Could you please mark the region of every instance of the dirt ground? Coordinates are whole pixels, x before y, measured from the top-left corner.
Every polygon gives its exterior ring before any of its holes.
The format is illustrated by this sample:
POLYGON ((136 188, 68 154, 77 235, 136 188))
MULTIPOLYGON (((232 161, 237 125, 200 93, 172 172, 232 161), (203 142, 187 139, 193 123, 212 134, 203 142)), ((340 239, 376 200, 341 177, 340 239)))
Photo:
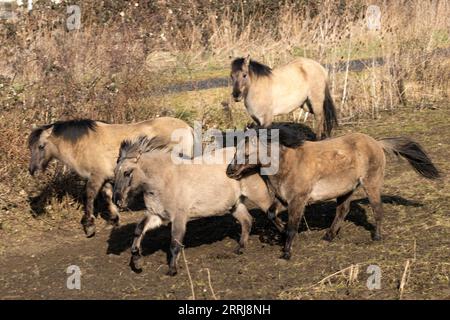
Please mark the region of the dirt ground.
POLYGON ((97 219, 97 233, 94 238, 86 239, 78 223, 82 208, 75 198, 71 207, 70 218, 48 222, 45 217, 30 218, 30 222, 16 222, 12 219, 1 222, 10 229, 19 228, 20 232, 8 232, 0 227, 0 299, 95 299, 188 299, 192 297, 190 277, 196 299, 370 299, 450 299, 450 186, 448 177, 450 150, 450 106, 439 106, 435 109, 405 108, 394 113, 384 112, 379 119, 342 127, 337 134, 353 131, 366 132, 377 138, 403 135, 411 137, 422 143, 444 175, 441 180, 433 182, 420 177, 404 162, 389 157, 383 196, 385 212, 384 239, 378 243, 371 240, 373 216, 364 194, 360 192, 352 203, 351 211, 338 237, 331 243, 321 240, 334 217, 335 202, 320 203, 309 207, 295 244, 291 262, 279 259, 281 247, 274 232, 266 225, 267 221, 261 212, 252 210, 255 221, 249 245, 244 254, 236 256, 233 252, 239 233, 239 226, 230 215, 194 221, 188 224, 184 253, 179 260, 179 274, 174 277, 167 276, 167 257, 170 234, 168 228, 153 231, 146 236, 143 244, 144 268, 142 273, 136 274, 129 268, 130 248, 135 224, 142 218, 142 211, 122 213, 121 226, 114 229, 106 225, 102 219, 97 219), (71 264, 81 269, 81 290, 69 290, 66 285, 68 275, 66 271, 71 264), (366 283, 370 275, 366 272, 369 265, 378 265, 381 270, 381 289, 368 290, 366 283), (45 230, 34 229, 35 219, 52 225, 45 230))

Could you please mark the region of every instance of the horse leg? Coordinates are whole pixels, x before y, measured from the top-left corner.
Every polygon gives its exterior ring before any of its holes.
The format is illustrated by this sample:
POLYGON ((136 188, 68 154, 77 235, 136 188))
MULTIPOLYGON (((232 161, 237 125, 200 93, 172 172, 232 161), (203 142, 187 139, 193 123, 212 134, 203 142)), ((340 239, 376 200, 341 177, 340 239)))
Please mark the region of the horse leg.
POLYGON ((308 100, 311 111, 314 115, 315 121, 317 126, 315 132, 316 130, 316 138, 317 140, 321 140, 326 137, 326 133, 324 131, 325 118, 324 116, 323 103, 325 98, 323 93, 316 92, 312 92, 308 100))
POLYGON ((239 243, 235 251, 236 254, 242 254, 242 250, 246 247, 251 229, 252 225, 252 218, 247 209, 245 205, 241 203, 239 203, 236 207, 233 213, 233 215, 239 222, 241 226, 241 234, 240 238, 239 243))
POLYGON ((168 275, 173 276, 177 275, 177 261, 179 253, 183 248, 183 241, 186 229, 186 222, 187 222, 185 218, 175 218, 172 224, 171 236, 172 236, 170 248, 171 257, 170 258, 169 268, 168 275))
POLYGON ((289 202, 288 208, 288 212, 289 216, 286 231, 286 240, 284 248, 282 258, 288 260, 290 259, 292 252, 292 247, 293 241, 295 237, 298 232, 299 225, 304 213, 304 210, 307 200, 306 196, 298 196, 289 202))
POLYGON ((341 225, 349 211, 350 210, 351 196, 353 193, 353 191, 337 198, 337 203, 336 214, 333 222, 330 228, 327 232, 324 237, 324 240, 331 241, 335 238, 339 231, 341 227, 341 225))
POLYGON ((252 116, 253 120, 260 126, 262 126, 266 128, 272 125, 273 119, 274 117, 271 111, 264 114, 256 116, 252 116))
POLYGON ((81 224, 83 225, 84 230, 87 237, 91 237, 95 235, 95 219, 93 214, 94 212, 94 201, 103 184, 104 180, 100 178, 94 176, 89 179, 86 186, 86 193, 85 212, 81 220, 81 224))
POLYGON ((103 187, 102 191, 107 202, 109 211, 108 222, 114 226, 118 226, 119 224, 119 220, 120 218, 117 206, 114 203, 112 197, 113 199, 113 188, 111 183, 107 182, 103 187))
POLYGON ((136 271, 140 271, 142 269, 141 252, 141 243, 143 238, 148 230, 154 229, 158 227, 162 224, 162 220, 159 216, 154 214, 147 211, 146 215, 136 227, 134 232, 134 236, 133 243, 131 249, 131 260, 130 264, 132 268, 136 271))
POLYGON ((274 201, 268 210, 267 214, 269 219, 275 226, 280 233, 284 232, 285 230, 285 225, 283 221, 278 217, 278 215, 282 210, 283 206, 279 200, 275 199, 274 201))
POLYGON ((376 223, 376 227, 375 232, 373 236, 373 240, 377 241, 382 239, 381 232, 382 223, 384 212, 383 214, 383 209, 381 199, 381 185, 370 181, 363 182, 363 187, 368 197, 371 206, 374 213, 376 223))

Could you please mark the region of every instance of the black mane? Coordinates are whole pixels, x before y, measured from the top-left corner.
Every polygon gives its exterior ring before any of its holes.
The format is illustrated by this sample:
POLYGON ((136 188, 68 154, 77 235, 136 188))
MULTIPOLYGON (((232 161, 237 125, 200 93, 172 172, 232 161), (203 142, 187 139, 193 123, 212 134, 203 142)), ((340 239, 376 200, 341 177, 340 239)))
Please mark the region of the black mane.
POLYGON ((283 146, 290 148, 295 148, 299 147, 304 144, 305 141, 315 141, 316 138, 309 128, 304 128, 300 125, 284 123, 276 123, 268 128, 258 127, 256 126, 252 128, 256 130, 257 137, 263 136, 267 136, 269 144, 271 141, 271 129, 279 129, 279 143, 283 146), (261 129, 267 129, 267 131, 262 132, 261 129))
POLYGON ((88 119, 79 119, 81 120, 58 121, 52 124, 44 125, 38 128, 33 130, 29 137, 28 142, 30 147, 35 144, 38 140, 43 131, 53 127, 52 134, 65 140, 74 143, 78 141, 78 140, 89 133, 89 131, 95 131, 97 126, 96 121, 88 119))
POLYGON ((168 151, 167 145, 161 137, 154 137, 150 138, 146 136, 140 136, 133 140, 127 139, 122 141, 120 147, 119 152, 119 156, 117 161, 118 163, 129 156, 130 154, 141 153, 139 154, 160 150, 164 150, 168 151))
MULTIPOLYGON (((269 67, 263 64, 253 60, 250 60, 249 66, 249 70, 251 74, 256 76, 257 77, 267 77, 271 75, 273 70, 269 67)), ((244 58, 236 58, 232 63, 232 72, 241 71, 245 60, 244 58)))

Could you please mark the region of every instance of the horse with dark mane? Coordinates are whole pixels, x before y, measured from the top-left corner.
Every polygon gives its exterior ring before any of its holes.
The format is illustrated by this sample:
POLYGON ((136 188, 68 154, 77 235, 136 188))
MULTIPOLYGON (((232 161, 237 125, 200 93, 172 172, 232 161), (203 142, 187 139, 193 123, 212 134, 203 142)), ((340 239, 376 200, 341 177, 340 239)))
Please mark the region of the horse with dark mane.
POLYGON ((30 174, 33 175, 40 170, 44 171, 49 163, 53 159, 59 160, 77 173, 81 177, 87 179, 85 211, 81 222, 88 237, 95 235, 95 226, 93 213, 94 209, 94 200, 101 189, 106 197, 110 213, 109 221, 116 226, 120 222, 117 208, 112 201, 112 187, 111 182, 114 176, 114 170, 117 160, 117 155, 121 142, 125 139, 131 139, 143 135, 153 137, 157 136, 170 147, 176 148, 178 152, 188 157, 192 157, 193 141, 193 129, 183 121, 175 118, 163 117, 133 124, 109 124, 88 119, 79 120, 61 121, 41 126, 33 130, 29 136, 28 144, 31 154, 29 169, 30 174), (172 140, 172 134, 179 128, 178 137, 183 139, 182 143, 172 140))
POLYGON ((121 146, 119 159, 115 171, 114 200, 119 206, 126 207, 129 194, 133 191, 142 190, 147 210, 144 218, 137 226, 134 233, 134 239, 131 250, 131 265, 136 271, 142 269, 141 242, 146 232, 164 225, 171 223, 171 234, 169 275, 175 275, 177 271, 177 258, 183 244, 187 221, 204 217, 224 215, 231 212, 241 225, 241 235, 236 252, 240 253, 247 243, 252 224, 252 219, 244 202, 246 198, 266 212, 273 202, 273 198, 270 194, 262 178, 257 174, 247 176, 239 182, 226 176, 227 161, 233 157, 235 148, 231 147, 214 150, 212 155, 216 161, 210 162, 209 154, 204 154, 193 159, 187 163, 179 163, 166 148, 161 148, 157 138, 153 139, 142 137, 134 141, 124 141, 121 146))
POLYGON ((245 106, 250 115, 257 124, 266 127, 272 124, 274 116, 278 115, 287 114, 299 108, 314 114, 317 126, 316 135, 318 139, 330 136, 332 129, 338 125, 336 112, 329 88, 327 71, 316 61, 305 58, 299 58, 287 64, 273 69, 248 57, 244 58, 238 58, 233 61, 231 67, 231 76, 233 83, 233 96, 236 102, 244 99, 245 106))
MULTIPOLYGON (((277 149, 279 153, 278 166, 278 172, 266 176, 266 181, 270 189, 274 191, 278 200, 288 207, 288 223, 285 229, 286 237, 283 258, 287 259, 291 258, 291 251, 293 240, 298 231, 299 224, 303 216, 305 205, 326 200, 337 199, 336 215, 330 228, 325 235, 325 239, 331 241, 338 234, 342 222, 349 211, 351 196, 358 187, 362 187, 367 195, 375 215, 376 227, 373 239, 380 240, 383 215, 381 195, 386 162, 385 152, 391 153, 406 159, 415 171, 424 177, 430 179, 435 179, 439 177, 439 173, 429 157, 419 144, 408 138, 401 137, 376 140, 366 134, 354 133, 331 139, 316 142, 306 141, 300 135, 294 136, 284 133, 284 137, 280 134, 280 141, 273 141, 270 130, 262 140, 258 129, 253 136, 243 140, 238 148, 245 153, 245 160, 238 164, 235 157, 227 169, 227 176, 237 179, 245 178, 246 173, 271 164, 262 164, 259 160, 261 146, 268 149, 272 152, 277 149), (249 159, 258 159, 250 163, 249 159), (263 140, 269 140, 264 145, 263 140)), ((275 218, 277 213, 269 212, 269 217, 275 218)))

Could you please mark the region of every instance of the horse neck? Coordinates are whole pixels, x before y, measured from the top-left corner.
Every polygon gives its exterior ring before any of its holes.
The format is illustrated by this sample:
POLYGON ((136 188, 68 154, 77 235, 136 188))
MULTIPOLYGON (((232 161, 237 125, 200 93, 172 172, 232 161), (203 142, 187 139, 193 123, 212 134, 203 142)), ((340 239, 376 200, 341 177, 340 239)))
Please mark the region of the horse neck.
POLYGON ((172 162, 170 153, 164 153, 160 154, 156 154, 144 155, 140 158, 139 162, 139 166, 141 170, 144 174, 146 178, 151 178, 149 179, 155 178, 157 181, 161 177, 163 177, 170 171, 172 166, 175 166, 172 162))
POLYGON ((252 77, 251 75, 251 83, 249 89, 249 90, 253 89, 254 90, 267 90, 267 89, 272 83, 273 79, 273 75, 269 76, 257 76, 253 75, 252 77))
POLYGON ((54 144, 56 151, 52 153, 52 157, 56 159, 72 169, 76 172, 83 176, 83 170, 79 168, 79 162, 77 158, 81 153, 76 150, 76 149, 80 148, 78 141, 73 143, 61 140, 62 139, 52 139, 52 143, 54 144))

